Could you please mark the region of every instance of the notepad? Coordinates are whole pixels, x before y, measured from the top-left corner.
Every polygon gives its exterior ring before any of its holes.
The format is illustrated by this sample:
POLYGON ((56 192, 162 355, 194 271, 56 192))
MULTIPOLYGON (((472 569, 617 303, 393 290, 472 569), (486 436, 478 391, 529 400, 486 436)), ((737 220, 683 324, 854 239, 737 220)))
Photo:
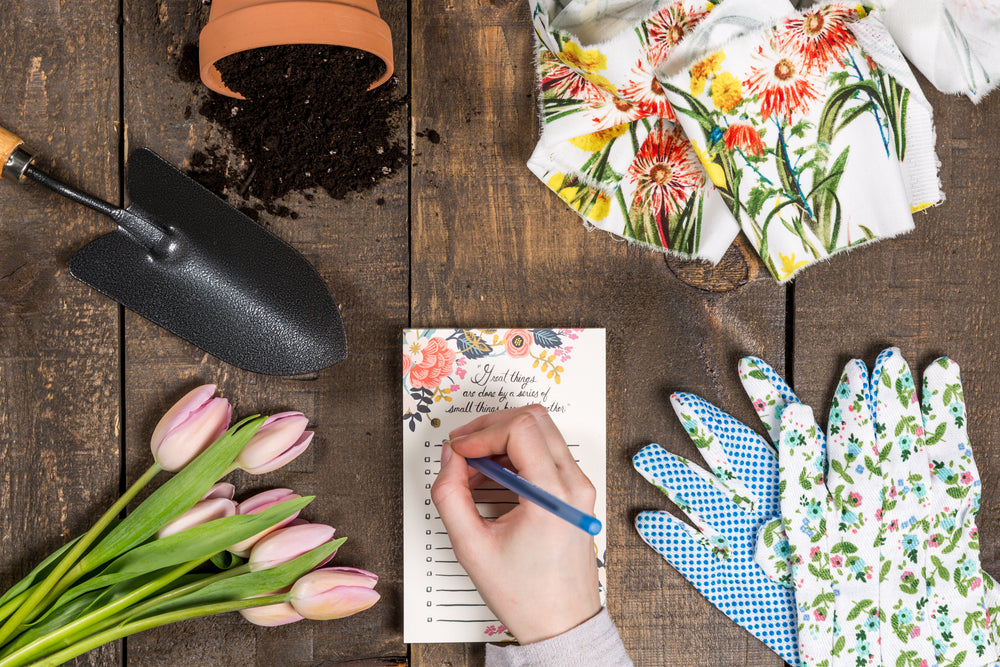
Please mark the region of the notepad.
MULTIPOLYGON (((596 517, 605 523, 606 407, 605 330, 599 329, 536 328, 531 329, 404 329, 402 369, 403 389, 404 639, 405 643, 483 642, 511 640, 512 636, 487 607, 454 554, 447 534, 429 494, 440 467, 440 449, 449 432, 477 417, 503 409, 538 403, 545 406, 566 440, 575 459, 597 489, 596 517)), ((481 515, 491 521, 519 503, 517 496, 491 482, 476 490, 474 498, 481 515)), ((595 557, 598 561, 601 597, 604 601, 606 530, 595 538, 595 557)))

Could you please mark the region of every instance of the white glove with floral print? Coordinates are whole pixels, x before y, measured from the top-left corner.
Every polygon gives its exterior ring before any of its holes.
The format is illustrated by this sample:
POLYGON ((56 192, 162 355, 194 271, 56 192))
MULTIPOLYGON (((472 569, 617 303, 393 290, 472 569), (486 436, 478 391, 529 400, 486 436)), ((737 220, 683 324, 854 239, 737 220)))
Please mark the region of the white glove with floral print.
POLYGON ((957 365, 943 357, 925 370, 922 411, 918 406, 911 373, 897 350, 888 349, 879 356, 871 382, 861 361, 848 363, 830 410, 829 447, 824 464, 822 435, 807 408, 775 406, 782 413, 782 511, 790 546, 775 521, 760 530, 757 559, 775 580, 794 574, 800 615, 799 638, 804 664, 822 664, 827 651, 833 664, 942 665, 993 665, 997 657, 996 619, 999 593, 994 580, 980 570, 975 516, 979 502, 979 481, 965 433, 965 412, 957 365), (878 582, 868 578, 876 556, 878 561, 878 582), (877 605, 880 614, 863 616, 877 605))

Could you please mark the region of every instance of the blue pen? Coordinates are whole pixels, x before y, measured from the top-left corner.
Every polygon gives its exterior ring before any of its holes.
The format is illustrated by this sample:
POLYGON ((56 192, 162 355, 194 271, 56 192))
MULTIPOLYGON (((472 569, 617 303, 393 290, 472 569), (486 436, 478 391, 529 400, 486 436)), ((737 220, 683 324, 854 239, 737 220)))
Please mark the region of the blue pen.
POLYGON ((589 534, 596 535, 600 533, 602 526, 601 522, 595 517, 587 514, 547 492, 502 466, 489 458, 467 458, 468 465, 489 478, 523 498, 530 501, 583 530, 589 534))

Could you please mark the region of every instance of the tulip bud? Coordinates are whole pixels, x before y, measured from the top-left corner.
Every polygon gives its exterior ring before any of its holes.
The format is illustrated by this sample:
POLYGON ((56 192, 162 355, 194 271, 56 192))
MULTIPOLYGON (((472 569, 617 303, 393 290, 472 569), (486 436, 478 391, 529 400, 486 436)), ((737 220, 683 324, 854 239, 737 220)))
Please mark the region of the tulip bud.
MULTIPOLYGON (((242 515, 257 514, 283 502, 302 497, 289 489, 274 489, 260 493, 244 501, 237 506, 236 513, 242 515)), ((257 542, 265 536, 289 524, 298 517, 299 511, 295 514, 249 538, 231 546, 228 550, 237 556, 244 558, 248 556, 251 549, 257 542)))
POLYGON ((191 391, 167 411, 155 428, 151 438, 151 450, 158 465, 164 470, 176 471, 182 468, 225 432, 228 427, 232 410, 228 401, 223 398, 212 398, 216 385, 204 385, 191 391))
MULTIPOLYGON (((249 569, 253 572, 269 569, 290 561, 333 539, 334 529, 328 525, 308 523, 306 524, 286 527, 275 531, 261 539, 253 548, 248 561, 249 569)), ((335 555, 332 554, 322 562, 327 562, 335 555)))
POLYGON ((163 538, 213 520, 236 515, 236 503, 228 498, 211 498, 199 502, 186 512, 177 518, 161 527, 157 534, 157 538, 163 538))
POLYGON ((314 620, 327 620, 345 617, 364 610, 372 606, 381 598, 373 589, 378 580, 376 575, 360 569, 343 567, 314 570, 302 577, 291 587, 291 607, 302 617, 314 620))
POLYGON ((313 436, 313 432, 305 430, 309 420, 300 412, 284 412, 268 417, 260 428, 243 449, 236 460, 238 466, 247 472, 253 474, 260 474, 276 470, 300 455, 309 445, 313 436))

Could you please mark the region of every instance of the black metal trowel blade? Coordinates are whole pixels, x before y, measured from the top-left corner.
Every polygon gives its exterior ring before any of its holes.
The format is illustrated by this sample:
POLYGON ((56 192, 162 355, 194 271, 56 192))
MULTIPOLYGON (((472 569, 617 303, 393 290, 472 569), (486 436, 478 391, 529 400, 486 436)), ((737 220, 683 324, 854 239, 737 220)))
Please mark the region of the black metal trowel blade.
POLYGON ((118 229, 87 244, 69 261, 72 275, 137 313, 226 362, 253 372, 275 375, 314 373, 346 358, 346 336, 337 303, 313 266, 295 249, 246 217, 148 149, 137 149, 128 160, 128 191, 132 200, 118 229), (144 223, 155 225, 164 235, 150 247, 135 230, 148 227, 144 223))

